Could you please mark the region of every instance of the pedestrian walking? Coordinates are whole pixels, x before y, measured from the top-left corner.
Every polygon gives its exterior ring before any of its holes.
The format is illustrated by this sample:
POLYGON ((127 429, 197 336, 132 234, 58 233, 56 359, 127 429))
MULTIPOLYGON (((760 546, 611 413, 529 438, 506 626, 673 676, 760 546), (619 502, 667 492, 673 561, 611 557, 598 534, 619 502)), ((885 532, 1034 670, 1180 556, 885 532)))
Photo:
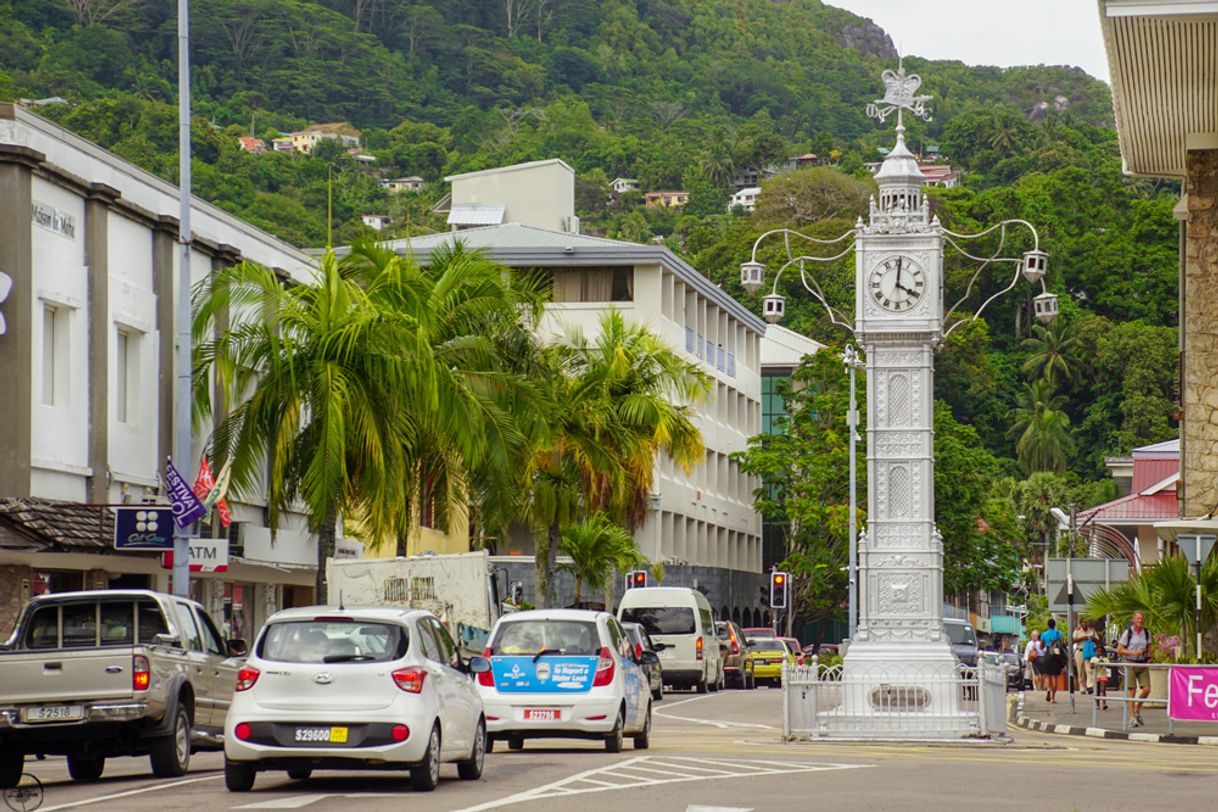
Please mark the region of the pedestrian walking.
POLYGON ((1038 665, 1038 659, 1043 652, 1043 647, 1040 641, 1040 634, 1038 630, 1031 630, 1030 638, 1025 647, 1024 655, 1025 667, 1025 679, 1032 685, 1033 689, 1041 689, 1038 665))
POLYGON ((1056 694, 1059 688, 1059 678, 1067 662, 1067 653, 1065 639, 1061 631, 1056 628, 1056 621, 1050 617, 1047 623, 1047 629, 1041 634, 1040 639, 1045 653, 1039 658, 1046 691, 1046 701, 1050 703, 1056 703, 1056 694))
MULTIPOLYGON (((1131 624, 1118 638, 1117 653, 1125 663, 1136 664, 1126 668, 1126 685, 1128 696, 1131 700, 1138 699, 1144 700, 1151 691, 1150 670, 1145 664, 1150 662, 1151 654, 1150 634, 1145 625, 1145 617, 1143 611, 1135 611, 1131 624)), ((1141 727, 1145 724, 1141 714, 1143 702, 1134 701, 1130 710, 1134 720, 1130 726, 1141 727)))
POLYGON ((1088 689, 1085 678, 1086 660, 1083 650, 1085 642, 1095 634, 1084 620, 1080 618, 1071 634, 1071 652, 1073 660, 1076 683, 1074 689, 1080 692, 1088 689))
POLYGON ((1089 663, 1094 680, 1095 690, 1095 700, 1099 705, 1099 709, 1108 710, 1106 699, 1109 676, 1108 660, 1102 645, 1097 647, 1096 654, 1089 663))
POLYGON ((1077 676, 1079 683, 1079 690, 1091 694, 1095 689, 1093 669, 1091 664, 1097 655, 1097 634, 1093 627, 1083 625, 1084 638, 1075 644, 1078 648, 1077 665, 1078 663, 1077 676))

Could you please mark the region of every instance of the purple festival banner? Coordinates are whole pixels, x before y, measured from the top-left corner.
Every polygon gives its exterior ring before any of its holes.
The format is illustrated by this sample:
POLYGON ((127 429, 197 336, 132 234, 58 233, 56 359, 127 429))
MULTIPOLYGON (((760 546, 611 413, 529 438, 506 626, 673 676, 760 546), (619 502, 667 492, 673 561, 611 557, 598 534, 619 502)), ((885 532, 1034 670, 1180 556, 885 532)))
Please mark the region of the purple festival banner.
POLYGON ((171 459, 167 459, 166 470, 166 479, 172 511, 176 525, 180 528, 188 527, 207 513, 206 509, 194 493, 190 485, 183 477, 173 464, 171 459))
POLYGON ((1170 669, 1169 688, 1169 714, 1173 719, 1218 722, 1218 667, 1196 667, 1174 666, 1170 669))

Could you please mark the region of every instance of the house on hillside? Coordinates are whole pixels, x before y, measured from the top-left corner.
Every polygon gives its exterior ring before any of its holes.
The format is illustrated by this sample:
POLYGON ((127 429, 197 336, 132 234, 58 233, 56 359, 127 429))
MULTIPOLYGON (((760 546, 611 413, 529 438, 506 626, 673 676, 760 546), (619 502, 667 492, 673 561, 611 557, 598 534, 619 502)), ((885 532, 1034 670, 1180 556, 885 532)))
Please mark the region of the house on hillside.
POLYGON ((1177 491, 1180 480, 1180 441, 1175 439, 1133 449, 1129 458, 1111 458, 1105 461, 1122 494, 1118 499, 1077 513, 1077 522, 1083 536, 1096 546, 1097 551, 1127 557, 1131 562, 1152 563, 1164 555, 1174 553, 1174 544, 1161 539, 1155 528, 1156 522, 1178 519, 1180 507, 1177 491))
POLYGON ((346 122, 313 125, 305 130, 290 133, 291 142, 294 150, 308 155, 320 141, 327 139, 337 139, 345 148, 360 147, 359 131, 346 122))
POLYGON ((238 138, 239 144, 242 150, 251 153, 262 153, 267 151, 267 147, 266 142, 258 138, 250 136, 243 136, 238 138))
POLYGON ((747 187, 736 192, 731 196, 727 207, 729 211, 740 205, 746 211, 752 212, 755 208, 757 199, 761 193, 761 187, 753 186, 755 187, 747 187))
POLYGON ((930 163, 919 162, 918 166, 925 177, 924 186, 936 186, 944 188, 954 188, 960 182, 960 171, 948 164, 930 163))
POLYGON ((638 191, 640 187, 637 179, 618 177, 612 180, 610 184, 614 196, 618 196, 627 192, 638 191))
POLYGON ((379 182, 378 186, 391 194, 399 194, 405 192, 413 192, 420 191, 425 187, 425 182, 420 176, 409 176, 384 180, 379 182))
POLYGON ((283 136, 272 140, 272 149, 276 152, 294 152, 296 149, 293 139, 289 136, 283 136))
POLYGON ((802 155, 798 156, 793 159, 796 168, 801 168, 807 166, 819 166, 822 162, 816 153, 809 152, 802 155))
POLYGON ((646 206, 655 206, 667 208, 681 208, 685 206, 689 198, 689 192, 685 191, 673 191, 657 191, 644 193, 644 201, 646 206))
POLYGON ((363 223, 367 226, 375 230, 380 231, 389 226, 393 223, 393 217, 387 215, 365 214, 361 218, 363 223))

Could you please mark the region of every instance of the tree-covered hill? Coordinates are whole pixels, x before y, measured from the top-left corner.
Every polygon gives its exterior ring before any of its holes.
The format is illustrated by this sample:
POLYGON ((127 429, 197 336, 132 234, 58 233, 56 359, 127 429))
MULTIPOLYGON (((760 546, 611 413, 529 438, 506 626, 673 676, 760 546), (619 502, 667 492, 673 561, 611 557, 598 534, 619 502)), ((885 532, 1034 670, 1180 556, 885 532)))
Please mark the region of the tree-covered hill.
MULTIPOLYGON (((865 162, 878 160, 893 134, 865 116, 865 103, 882 95, 879 72, 896 64, 892 40, 868 20, 812 0, 192 0, 195 191, 299 246, 325 244, 328 179, 333 176, 335 243, 359 235, 362 214, 393 214, 395 236, 444 226, 428 209, 443 192, 444 174, 559 156, 577 169, 577 208, 587 230, 633 240, 662 240, 752 307, 759 303, 738 288, 738 265, 763 227, 792 222, 836 236, 864 212, 871 181, 865 162), (344 121, 358 128, 370 164, 325 141, 310 155, 243 152, 237 136, 273 137, 314 123, 344 121), (809 152, 832 166, 804 169, 763 182, 770 199, 752 216, 725 211, 733 176, 809 152), (692 199, 680 213, 642 205, 637 193, 609 203, 608 183, 615 176, 637 178, 643 189, 687 188, 692 199), (424 191, 389 196, 377 180, 415 174, 429 182, 424 191)), ((1034 221, 1052 258, 1049 284, 1062 298, 1063 318, 1048 330, 1031 321, 1029 293, 998 300, 981 323, 956 331, 941 357, 937 393, 1012 475, 1048 469, 1096 479, 1105 457, 1172 436, 1177 405, 1175 188, 1122 176, 1107 86, 1074 67, 996 68, 907 56, 904 66, 921 74, 935 114, 931 122, 907 122, 915 151, 937 144, 947 161, 965 172, 960 187, 932 191, 934 210, 948 228, 965 233, 1010 216, 1034 221)), ((176 7, 160 0, 0 0, 0 98, 65 98, 68 104, 37 107, 38 111, 170 180, 176 176, 176 7)), ((789 288, 788 326, 837 342, 810 299, 789 288)), ((852 270, 842 263, 826 274, 826 291, 848 312, 852 270)), ((955 258, 948 265, 949 297, 966 289, 970 264, 955 258)), ((974 293, 984 297, 1006 283, 998 274, 986 274, 974 293)))

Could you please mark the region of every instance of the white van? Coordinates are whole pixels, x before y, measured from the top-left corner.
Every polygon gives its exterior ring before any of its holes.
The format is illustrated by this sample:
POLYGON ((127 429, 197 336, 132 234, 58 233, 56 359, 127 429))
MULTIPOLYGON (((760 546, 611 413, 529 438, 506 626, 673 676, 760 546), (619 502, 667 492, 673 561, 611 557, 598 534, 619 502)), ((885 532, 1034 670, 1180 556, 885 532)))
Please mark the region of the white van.
POLYGON ((706 598, 697 590, 677 587, 651 587, 626 590, 618 609, 618 620, 642 624, 656 645, 663 671, 663 682, 674 687, 695 687, 699 693, 719 690, 724 684, 724 662, 715 628, 712 610, 706 598))

